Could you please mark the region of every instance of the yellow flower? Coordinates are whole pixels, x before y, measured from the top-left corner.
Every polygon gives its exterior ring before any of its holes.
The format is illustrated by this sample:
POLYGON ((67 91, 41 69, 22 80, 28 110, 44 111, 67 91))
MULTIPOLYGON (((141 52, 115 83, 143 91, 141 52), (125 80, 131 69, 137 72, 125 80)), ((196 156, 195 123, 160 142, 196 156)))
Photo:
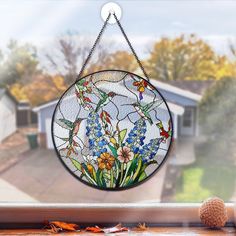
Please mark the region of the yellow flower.
POLYGON ((110 170, 114 164, 115 160, 114 155, 113 157, 110 153, 104 152, 106 153, 102 153, 98 159, 97 157, 98 165, 99 169, 103 169, 101 170, 105 169, 110 170))
POLYGON ((90 174, 94 173, 93 172, 93 166, 91 164, 87 164, 87 167, 90 174))

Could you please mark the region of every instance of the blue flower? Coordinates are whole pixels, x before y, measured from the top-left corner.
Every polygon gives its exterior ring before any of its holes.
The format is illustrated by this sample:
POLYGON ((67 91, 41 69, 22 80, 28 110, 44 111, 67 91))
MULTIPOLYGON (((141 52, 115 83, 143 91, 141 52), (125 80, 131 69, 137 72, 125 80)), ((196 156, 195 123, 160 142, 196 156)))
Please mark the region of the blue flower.
POLYGON ((143 162, 144 161, 153 160, 156 155, 159 148, 160 144, 162 140, 159 138, 155 138, 157 139, 151 139, 149 143, 143 146, 142 150, 139 151, 141 152, 139 152, 142 157, 143 162))
POLYGON ((133 142, 132 138, 127 138, 126 141, 129 145, 130 144, 133 142))
POLYGON ((144 150, 142 148, 139 153, 140 153, 141 156, 144 152, 144 150))
POLYGON ((108 143, 103 139, 99 141, 98 140, 98 144, 101 148, 102 147, 108 143))
POLYGON ((102 137, 103 135, 101 131, 99 131, 94 134, 98 137, 102 137))
POLYGON ((137 136, 137 134, 132 132, 131 131, 128 135, 129 137, 133 137, 137 136))
POLYGON ((149 157, 149 159, 153 159, 155 157, 155 153, 151 153, 149 157))
POLYGON ((136 154, 138 153, 139 149, 140 148, 133 146, 135 147, 132 147, 133 152, 136 154))
POLYGON ((99 157, 102 153, 107 152, 107 150, 106 145, 108 144, 106 140, 106 139, 103 138, 104 134, 103 134, 101 125, 99 122, 99 115, 93 111, 91 111, 88 116, 86 130, 87 130, 86 135, 88 136, 89 140, 89 148, 92 152, 93 150, 93 155, 99 157))
POLYGON ((107 148, 102 148, 104 149, 101 149, 102 154, 103 153, 107 152, 107 148))
POLYGON ((93 155, 99 157, 101 155, 101 151, 95 151, 94 150, 93 155))
POLYGON ((95 142, 94 141, 93 139, 89 139, 89 145, 93 147, 95 142))
POLYGON ((134 152, 138 153, 139 147, 139 146, 143 146, 144 144, 145 135, 146 131, 146 121, 142 119, 138 119, 134 124, 134 126, 131 130, 128 135, 128 137, 125 141, 125 145, 130 147, 133 145, 131 144, 136 144, 136 146, 132 147, 134 151, 134 152))

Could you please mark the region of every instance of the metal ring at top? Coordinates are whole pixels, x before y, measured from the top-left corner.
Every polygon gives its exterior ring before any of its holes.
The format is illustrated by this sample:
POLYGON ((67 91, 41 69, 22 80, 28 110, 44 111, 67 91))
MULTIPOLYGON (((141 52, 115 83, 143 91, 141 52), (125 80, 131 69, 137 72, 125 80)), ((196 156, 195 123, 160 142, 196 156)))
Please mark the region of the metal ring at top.
POLYGON ((109 24, 113 24, 117 23, 115 18, 113 14, 115 13, 119 21, 121 19, 122 15, 122 10, 120 6, 116 3, 112 2, 107 2, 109 3, 104 4, 101 9, 101 19, 102 17, 103 21, 106 21, 107 17, 109 14, 110 12, 111 16, 108 22, 109 24))

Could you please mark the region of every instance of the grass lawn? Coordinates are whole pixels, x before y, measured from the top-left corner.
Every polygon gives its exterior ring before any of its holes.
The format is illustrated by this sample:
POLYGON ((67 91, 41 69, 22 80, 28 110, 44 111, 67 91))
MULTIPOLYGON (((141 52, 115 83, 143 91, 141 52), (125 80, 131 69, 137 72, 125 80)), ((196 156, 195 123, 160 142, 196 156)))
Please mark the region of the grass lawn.
POLYGON ((235 190, 236 182, 236 168, 232 161, 227 158, 227 154, 221 154, 225 151, 220 151, 217 145, 215 144, 204 143, 195 147, 196 157, 196 162, 191 165, 182 168, 181 176, 177 180, 177 186, 175 198, 175 202, 200 202, 209 197, 213 196, 217 196, 221 198, 226 201, 230 200, 235 190))

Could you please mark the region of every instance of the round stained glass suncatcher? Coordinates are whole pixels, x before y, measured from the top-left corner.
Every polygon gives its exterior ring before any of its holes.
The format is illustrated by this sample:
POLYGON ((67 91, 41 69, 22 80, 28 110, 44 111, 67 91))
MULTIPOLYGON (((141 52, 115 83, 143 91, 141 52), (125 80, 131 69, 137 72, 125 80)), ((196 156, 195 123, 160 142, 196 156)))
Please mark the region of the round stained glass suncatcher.
POLYGON ((138 185, 148 178, 158 169, 165 159, 169 149, 172 138, 172 122, 169 109, 164 99, 154 86, 144 79, 139 76, 125 71, 113 70, 101 71, 86 76, 74 83, 61 97, 55 109, 52 124, 52 134, 54 146, 60 159, 70 172, 81 181, 93 187, 106 190, 119 190, 124 189, 138 185))

